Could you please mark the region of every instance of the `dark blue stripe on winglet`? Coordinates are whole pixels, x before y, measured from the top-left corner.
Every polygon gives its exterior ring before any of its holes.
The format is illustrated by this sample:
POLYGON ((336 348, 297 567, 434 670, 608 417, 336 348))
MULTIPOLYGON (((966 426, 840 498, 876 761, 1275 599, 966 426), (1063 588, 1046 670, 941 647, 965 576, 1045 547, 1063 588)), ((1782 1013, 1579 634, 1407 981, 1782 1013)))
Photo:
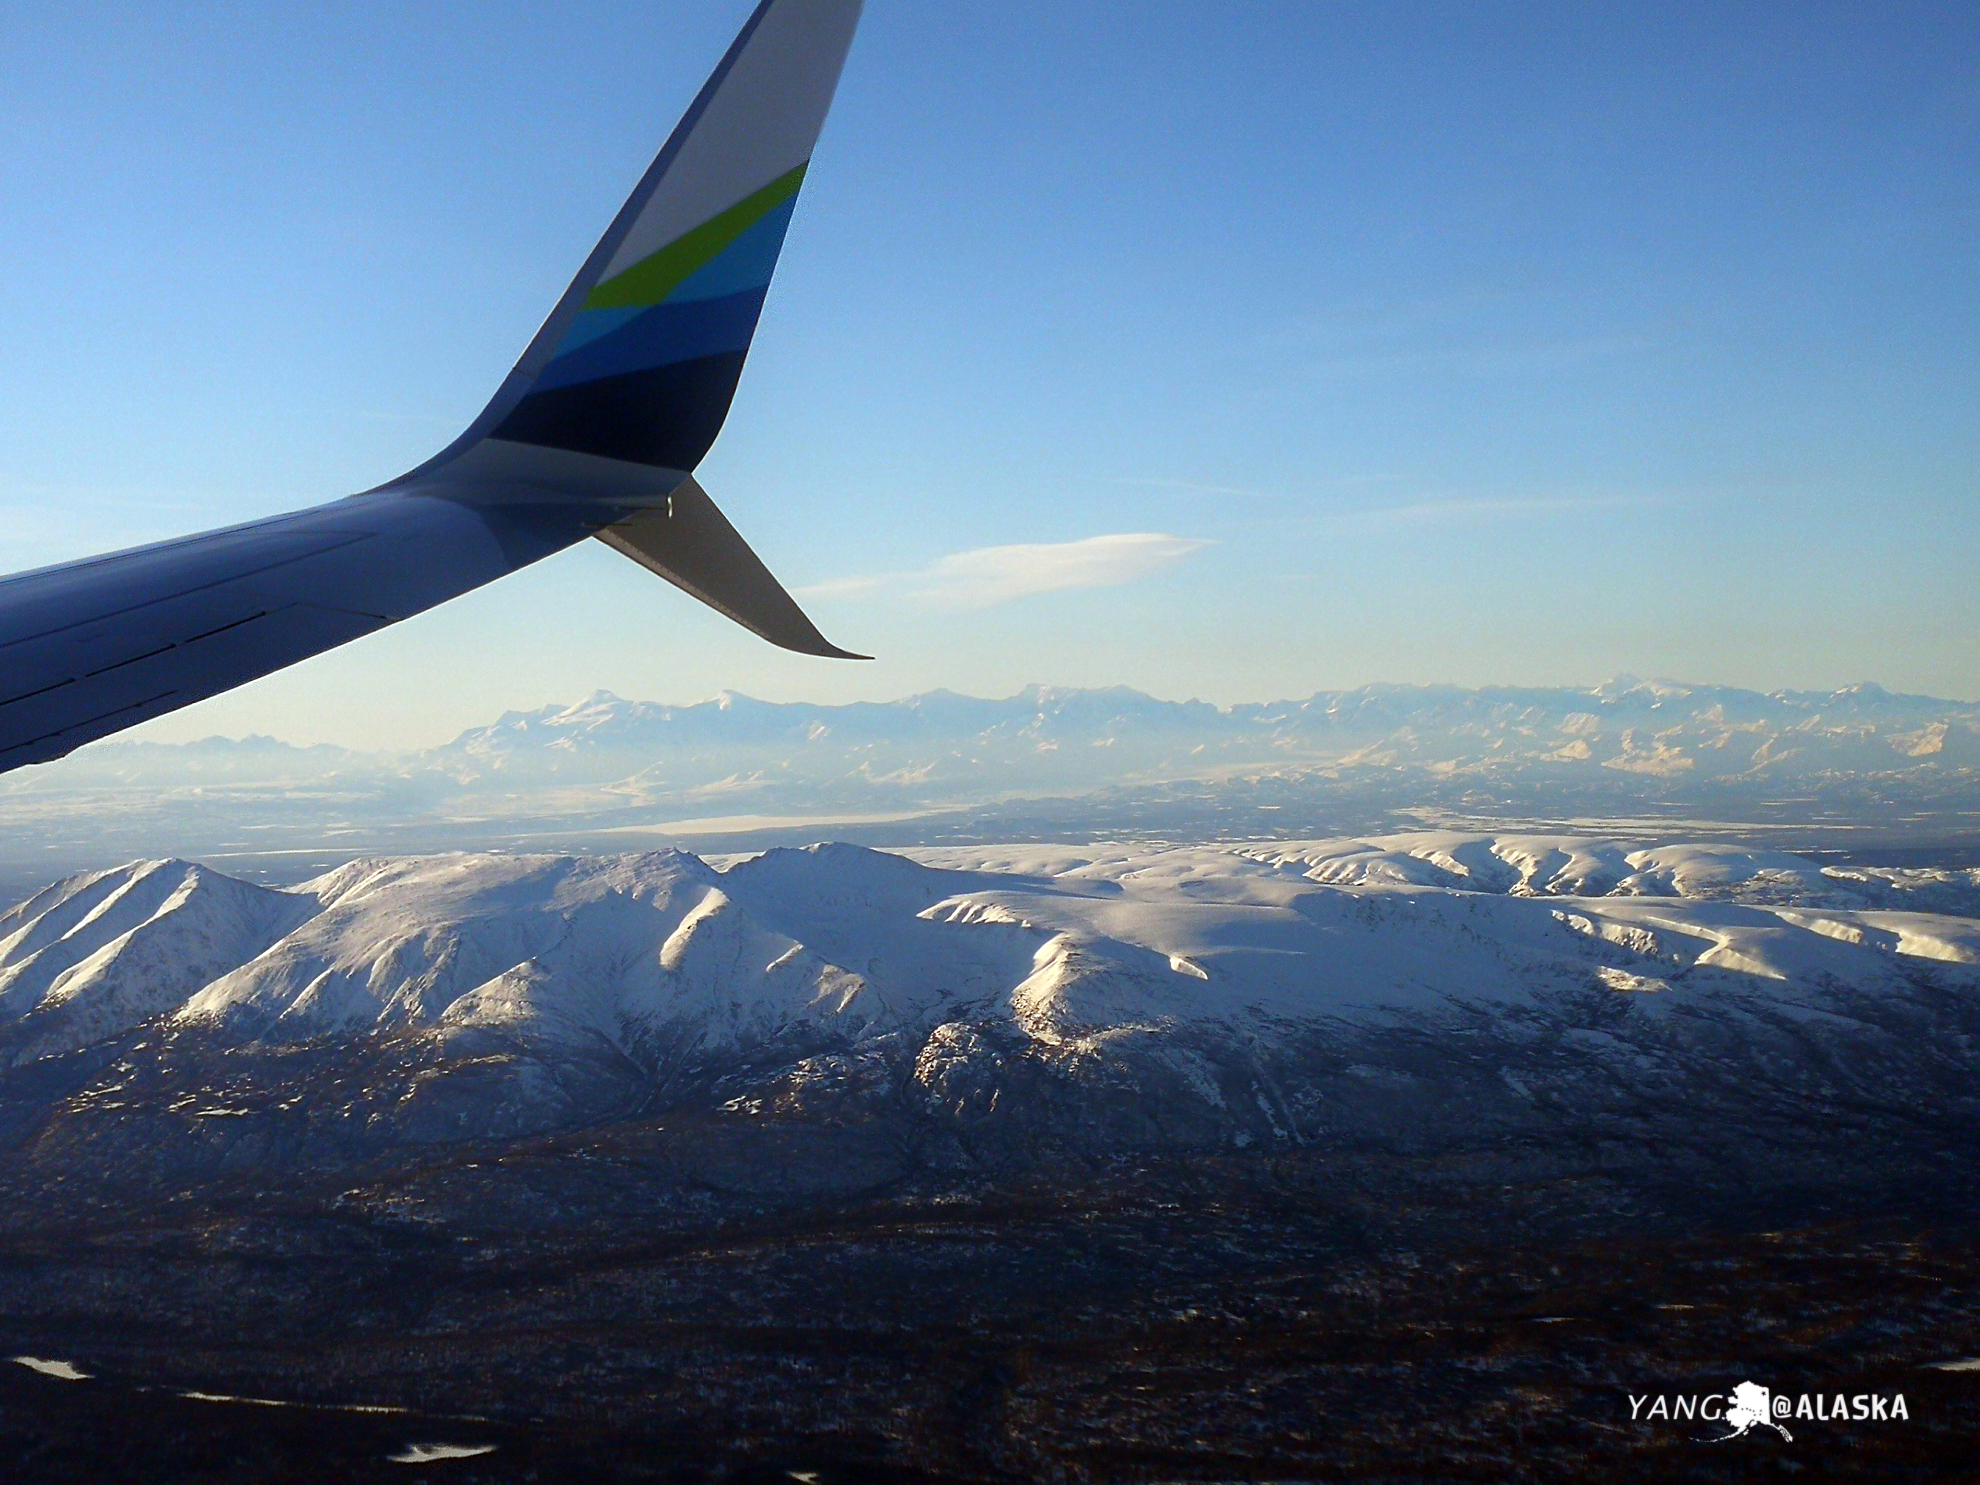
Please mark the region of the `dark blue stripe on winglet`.
POLYGON ((551 361, 531 391, 542 392, 679 362, 748 349, 767 292, 760 288, 718 298, 682 303, 666 303, 645 311, 623 326, 551 361))
POLYGON ((694 469, 721 430, 746 354, 736 351, 551 389, 533 390, 492 433, 490 437, 682 471, 694 469))

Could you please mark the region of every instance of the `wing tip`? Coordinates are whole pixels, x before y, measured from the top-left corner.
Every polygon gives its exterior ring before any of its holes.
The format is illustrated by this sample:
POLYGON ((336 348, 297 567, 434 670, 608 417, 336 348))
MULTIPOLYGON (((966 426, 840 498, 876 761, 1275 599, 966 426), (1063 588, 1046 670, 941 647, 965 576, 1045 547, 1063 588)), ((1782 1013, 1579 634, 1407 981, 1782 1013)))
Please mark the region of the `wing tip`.
POLYGON ((821 658, 864 661, 875 658, 832 645, 758 558, 691 475, 676 487, 665 508, 654 508, 594 533, 595 537, 769 643, 790 652, 821 658))
MULTIPOLYGON (((870 661, 875 657, 842 649, 826 639, 816 626, 793 602, 781 625, 766 626, 723 606, 711 603, 726 615, 771 644, 790 652, 821 658, 861 661, 870 661)), ((705 603, 710 601, 705 595, 697 594, 705 603)))
POLYGON ((858 661, 872 661, 874 656, 860 654, 839 648, 827 641, 815 648, 808 647, 802 649, 792 646, 784 646, 798 652, 822 658, 827 658, 858 661))

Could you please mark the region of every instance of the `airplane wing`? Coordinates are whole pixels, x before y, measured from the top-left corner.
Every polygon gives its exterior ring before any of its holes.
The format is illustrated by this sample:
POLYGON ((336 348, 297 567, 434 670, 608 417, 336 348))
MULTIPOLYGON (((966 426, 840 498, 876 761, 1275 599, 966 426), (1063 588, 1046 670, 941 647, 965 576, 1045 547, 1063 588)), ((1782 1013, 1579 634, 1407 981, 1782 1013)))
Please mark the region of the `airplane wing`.
POLYGON ((85 743, 216 694, 403 619, 594 535, 771 642, 803 653, 857 659, 825 640, 691 477, 725 420, 795 203, 859 17, 862 0, 763 0, 488 407, 456 441, 417 469, 377 489, 309 510, 0 579, 0 771, 57 758, 85 743))

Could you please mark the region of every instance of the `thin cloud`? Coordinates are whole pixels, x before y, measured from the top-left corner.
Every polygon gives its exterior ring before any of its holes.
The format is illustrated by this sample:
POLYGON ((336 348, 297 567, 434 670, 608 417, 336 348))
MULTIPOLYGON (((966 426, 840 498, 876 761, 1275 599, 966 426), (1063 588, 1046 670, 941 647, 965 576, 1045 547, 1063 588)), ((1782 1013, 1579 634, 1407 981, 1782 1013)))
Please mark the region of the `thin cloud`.
POLYGON ((1660 342, 1648 336, 1620 336, 1569 338, 1494 345, 1467 344, 1413 348, 1377 349, 1318 357, 1306 368, 1311 375, 1323 379, 1400 372, 1446 372, 1461 376, 1487 377, 1541 375, 1572 370, 1590 362, 1630 356, 1652 349, 1660 342))
POLYGON ((895 579, 884 576, 865 576, 829 580, 793 590, 795 596, 810 599, 836 600, 862 597, 885 587, 895 579))
POLYGON ((1456 498, 1432 500, 1342 514, 1338 519, 1344 524, 1363 527, 1380 527, 1469 522, 1489 522, 1552 515, 1572 515, 1646 504, 1642 496, 1605 495, 1456 498))
POLYGON ((798 597, 827 600, 873 596, 899 596, 936 606, 978 608, 1058 591, 1118 586, 1165 570, 1212 542, 1160 533, 1115 533, 1063 543, 1020 544, 977 549, 946 555, 919 572, 833 580, 798 590, 798 597))
POLYGON ((1176 490, 1194 494, 1224 495, 1252 499, 1275 500, 1284 498, 1282 492, 1199 482, 1174 478, 1150 477, 1121 477, 1116 483, 1133 486, 1176 490))

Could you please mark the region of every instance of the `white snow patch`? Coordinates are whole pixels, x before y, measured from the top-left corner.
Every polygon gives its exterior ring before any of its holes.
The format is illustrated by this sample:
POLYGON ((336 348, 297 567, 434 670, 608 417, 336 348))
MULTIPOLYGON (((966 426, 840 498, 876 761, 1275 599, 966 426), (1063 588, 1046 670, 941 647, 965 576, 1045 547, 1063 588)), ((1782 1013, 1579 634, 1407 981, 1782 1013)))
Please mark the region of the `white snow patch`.
POLYGON ((295 1405, 287 1401, 235 1395, 216 1394, 190 1389, 176 1394, 183 1399, 203 1402, 245 1405, 263 1407, 287 1407, 295 1405))
POLYGON ((493 1444, 461 1445, 442 1443, 414 1443, 399 1452, 388 1456, 388 1461, 401 1464, 426 1464, 445 1460, 471 1458, 495 1452, 498 1446, 493 1444))
POLYGON ((69 1381, 90 1380, 92 1375, 81 1371, 68 1361, 22 1355, 11 1358, 15 1363, 44 1376, 69 1381))

